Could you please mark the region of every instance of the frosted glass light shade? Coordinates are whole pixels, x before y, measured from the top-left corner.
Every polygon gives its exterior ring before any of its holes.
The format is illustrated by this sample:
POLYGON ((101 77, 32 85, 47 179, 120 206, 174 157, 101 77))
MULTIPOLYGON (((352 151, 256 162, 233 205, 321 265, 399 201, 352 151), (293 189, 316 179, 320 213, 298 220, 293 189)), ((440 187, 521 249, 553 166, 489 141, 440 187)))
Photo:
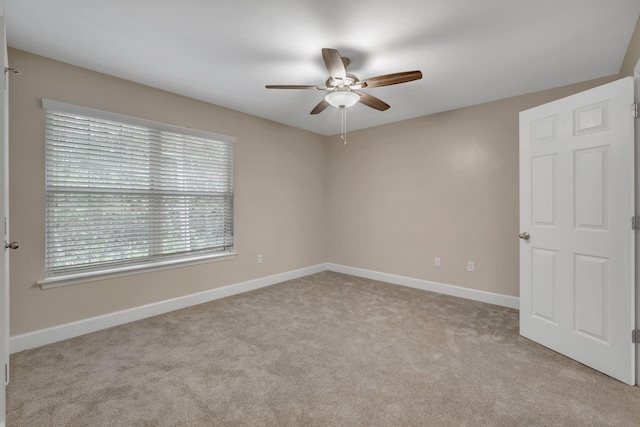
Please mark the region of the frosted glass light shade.
POLYGON ((343 107, 349 107, 355 104, 359 100, 360 96, 354 92, 348 91, 335 91, 330 93, 325 96, 325 100, 331 105, 338 108, 343 107))

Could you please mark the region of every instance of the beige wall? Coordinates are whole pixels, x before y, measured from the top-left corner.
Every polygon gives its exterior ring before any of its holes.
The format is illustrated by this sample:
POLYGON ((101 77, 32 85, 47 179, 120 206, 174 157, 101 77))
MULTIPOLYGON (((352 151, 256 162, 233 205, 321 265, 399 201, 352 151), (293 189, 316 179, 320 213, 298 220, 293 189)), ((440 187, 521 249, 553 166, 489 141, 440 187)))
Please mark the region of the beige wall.
POLYGON ((12 239, 20 242, 20 249, 11 253, 11 335, 18 334, 98 315, 309 266, 325 262, 325 150, 325 137, 251 116, 15 50, 9 50, 10 65, 22 73, 10 80, 10 231, 12 239), (236 259, 45 290, 34 284, 44 276, 44 113, 39 105, 42 97, 228 135, 236 137, 235 166, 236 259), (257 265, 258 253, 264 254, 264 264, 257 265))
POLYGON ((520 111, 608 82, 612 77, 493 102, 350 133, 347 146, 341 146, 335 137, 327 152, 327 256, 329 262, 513 296, 517 296, 519 287, 518 228, 518 115, 520 111), (475 273, 466 272, 467 261, 475 262, 475 273), (434 257, 441 257, 441 268, 434 267, 434 257))
POLYGON ((621 77, 634 75, 634 69, 637 63, 640 58, 640 17, 637 22, 625 55, 621 69, 619 74, 621 77))

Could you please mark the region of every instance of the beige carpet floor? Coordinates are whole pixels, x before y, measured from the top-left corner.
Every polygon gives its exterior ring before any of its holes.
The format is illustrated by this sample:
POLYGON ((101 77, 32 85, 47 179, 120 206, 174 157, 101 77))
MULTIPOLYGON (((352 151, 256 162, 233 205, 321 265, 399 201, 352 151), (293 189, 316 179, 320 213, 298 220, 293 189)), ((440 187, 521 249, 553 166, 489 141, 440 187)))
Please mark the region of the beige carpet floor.
POLYGON ((12 355, 11 360, 12 380, 8 388, 8 426, 380 426, 444 425, 449 426, 565 426, 610 425, 631 426, 640 424, 640 389, 621 383, 519 336, 517 311, 496 306, 330 272, 325 272, 12 355))

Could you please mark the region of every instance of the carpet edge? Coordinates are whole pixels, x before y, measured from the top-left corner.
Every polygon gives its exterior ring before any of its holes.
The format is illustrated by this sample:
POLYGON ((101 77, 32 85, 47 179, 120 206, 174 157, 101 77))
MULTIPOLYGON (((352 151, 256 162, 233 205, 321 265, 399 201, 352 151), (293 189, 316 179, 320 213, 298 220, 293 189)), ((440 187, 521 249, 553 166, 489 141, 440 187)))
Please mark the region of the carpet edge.
POLYGON ((246 292, 327 270, 419 289, 511 308, 519 309, 519 298, 510 296, 404 276, 332 263, 324 263, 243 282, 162 301, 46 328, 10 337, 9 342, 10 354, 34 348, 135 321, 246 292))
POLYGON ((463 287, 403 276, 332 263, 327 263, 327 269, 336 272, 385 282, 393 284, 415 288, 447 295, 463 298, 510 308, 519 309, 519 298, 512 296, 484 291, 463 287))
POLYGON ((319 264, 307 267, 221 287, 179 297, 101 315, 17 335, 10 337, 9 342, 10 354, 34 348, 131 322, 212 301, 218 299, 250 291, 327 270, 326 264, 319 264))

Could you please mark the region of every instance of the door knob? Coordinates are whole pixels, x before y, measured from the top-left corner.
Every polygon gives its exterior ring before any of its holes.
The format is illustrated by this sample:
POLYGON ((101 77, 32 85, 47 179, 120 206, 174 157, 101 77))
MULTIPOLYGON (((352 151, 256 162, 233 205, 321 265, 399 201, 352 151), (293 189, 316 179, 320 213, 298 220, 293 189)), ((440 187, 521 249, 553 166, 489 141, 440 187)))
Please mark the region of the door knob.
POLYGON ((530 239, 530 234, 527 232, 523 232, 519 234, 519 238, 521 239, 528 240, 530 239))
POLYGON ((19 247, 19 243, 14 241, 15 242, 7 243, 5 241, 5 249, 18 249, 19 247))

